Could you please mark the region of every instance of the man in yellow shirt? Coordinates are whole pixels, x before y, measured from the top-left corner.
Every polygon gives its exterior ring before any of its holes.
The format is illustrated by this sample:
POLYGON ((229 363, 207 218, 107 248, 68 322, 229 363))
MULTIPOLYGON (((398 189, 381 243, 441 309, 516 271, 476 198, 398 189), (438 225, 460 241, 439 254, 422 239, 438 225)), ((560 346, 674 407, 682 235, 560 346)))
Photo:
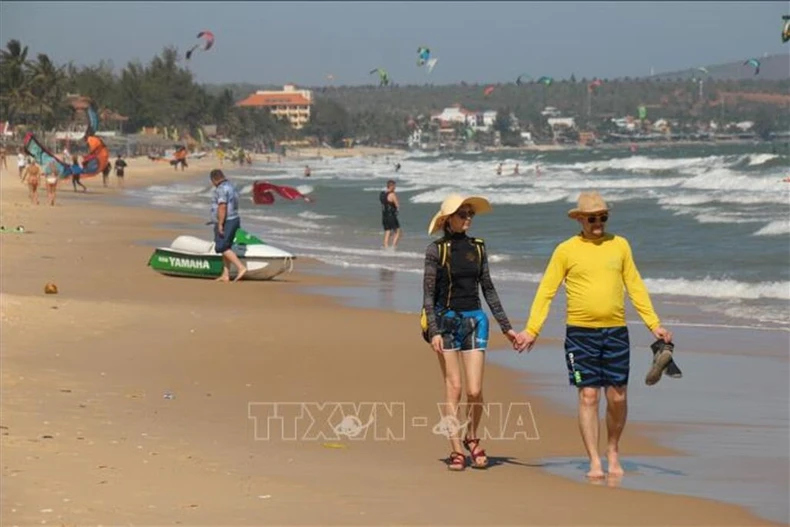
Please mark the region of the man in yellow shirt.
MULTIPOLYGON (((619 442, 627 417, 627 389, 630 361, 630 343, 625 319, 624 288, 644 322, 655 337, 669 343, 672 337, 671 332, 662 327, 633 259, 629 243, 625 238, 605 233, 605 225, 609 217, 608 206, 598 192, 585 192, 580 195, 577 208, 569 210, 569 217, 578 221, 582 232, 557 245, 549 262, 534 299, 525 329, 518 336, 515 346, 519 351, 531 350, 547 317, 551 301, 564 280, 567 294, 567 324, 565 344, 566 360, 570 383, 578 388, 580 430, 590 461, 589 478, 603 478, 604 474, 598 450, 599 401, 601 388, 605 389, 607 404, 606 418, 608 437, 607 453, 608 473, 612 476, 620 476, 624 473, 618 457, 619 442)), ((672 359, 671 351, 667 350, 657 354, 648 377, 660 375, 672 359)))

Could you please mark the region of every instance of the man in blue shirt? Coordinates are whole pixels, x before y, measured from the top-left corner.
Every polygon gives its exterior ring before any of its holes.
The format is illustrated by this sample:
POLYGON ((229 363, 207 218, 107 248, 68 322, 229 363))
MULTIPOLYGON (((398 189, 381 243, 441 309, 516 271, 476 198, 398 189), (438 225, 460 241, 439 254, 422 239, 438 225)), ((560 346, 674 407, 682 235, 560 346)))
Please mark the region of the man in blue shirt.
POLYGON ((223 256, 223 274, 216 280, 228 282, 230 278, 230 264, 236 265, 237 273, 234 281, 238 281, 243 277, 247 270, 232 249, 233 242, 237 231, 240 227, 240 217, 238 212, 239 196, 232 184, 226 179, 223 172, 217 168, 210 172, 210 179, 215 188, 213 195, 211 213, 211 221, 214 225, 214 232, 215 252, 223 256))

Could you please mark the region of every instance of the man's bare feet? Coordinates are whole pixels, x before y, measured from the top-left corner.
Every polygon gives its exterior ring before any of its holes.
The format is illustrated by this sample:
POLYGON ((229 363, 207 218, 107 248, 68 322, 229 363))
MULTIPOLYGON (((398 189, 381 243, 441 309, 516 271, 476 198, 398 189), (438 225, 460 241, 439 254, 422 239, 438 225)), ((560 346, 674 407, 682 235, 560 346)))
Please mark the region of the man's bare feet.
POLYGON ((223 273, 220 277, 216 278, 215 281, 223 282, 227 282, 226 283, 230 281, 228 275, 223 273))
POLYGON ((608 461, 608 474, 611 476, 620 477, 624 475, 624 471, 619 461, 619 456, 617 452, 613 452, 609 451, 607 455, 608 461))
POLYGON ((585 476, 590 479, 602 479, 606 476, 603 471, 600 459, 596 460, 591 460, 590 465, 590 469, 585 476))
POLYGON ((237 275, 233 281, 236 282, 242 279, 242 277, 246 274, 247 270, 247 268, 245 267, 241 267, 238 271, 237 275))

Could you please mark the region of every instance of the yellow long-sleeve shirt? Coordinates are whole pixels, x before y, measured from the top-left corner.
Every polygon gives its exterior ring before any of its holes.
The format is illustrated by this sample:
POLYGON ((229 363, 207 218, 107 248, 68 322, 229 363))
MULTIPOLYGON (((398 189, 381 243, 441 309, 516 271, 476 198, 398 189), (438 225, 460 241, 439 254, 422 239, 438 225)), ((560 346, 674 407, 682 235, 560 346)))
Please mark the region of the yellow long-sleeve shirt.
POLYGON ((551 257, 534 299, 525 329, 534 337, 539 334, 549 312, 550 304, 564 279, 567 295, 567 325, 592 328, 625 326, 624 288, 627 289, 631 301, 644 322, 651 331, 660 326, 660 321, 653 307, 648 293, 634 262, 630 246, 626 239, 612 234, 607 234, 599 240, 590 240, 577 235, 559 244, 551 257))

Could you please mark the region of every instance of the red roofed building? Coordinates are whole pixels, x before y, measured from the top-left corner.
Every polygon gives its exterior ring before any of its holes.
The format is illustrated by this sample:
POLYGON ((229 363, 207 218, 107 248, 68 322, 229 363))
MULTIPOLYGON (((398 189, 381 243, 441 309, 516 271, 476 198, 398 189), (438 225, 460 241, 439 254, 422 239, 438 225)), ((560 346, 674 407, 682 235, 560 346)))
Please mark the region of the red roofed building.
POLYGON ((300 129, 309 122, 313 100, 311 90, 297 90, 294 85, 289 84, 284 86, 282 91, 257 91, 235 105, 241 107, 267 107, 273 116, 287 118, 294 129, 300 129))

